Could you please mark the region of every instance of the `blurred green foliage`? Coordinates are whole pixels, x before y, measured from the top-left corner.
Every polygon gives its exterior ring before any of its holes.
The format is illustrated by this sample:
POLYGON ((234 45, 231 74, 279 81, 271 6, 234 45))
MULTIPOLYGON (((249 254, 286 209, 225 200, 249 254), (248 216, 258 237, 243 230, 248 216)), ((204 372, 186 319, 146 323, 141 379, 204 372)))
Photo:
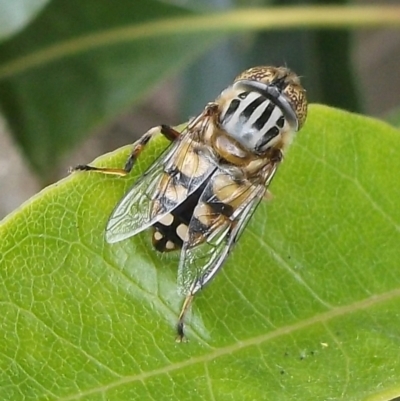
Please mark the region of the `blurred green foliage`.
MULTIPOLYGON (((182 6, 179 2, 150 0, 138 2, 129 0, 111 1, 51 0, 38 15, 39 6, 44 6, 45 2, 38 2, 32 12, 32 3, 20 0, 15 6, 19 5, 33 20, 23 30, 0 45, 0 106, 15 139, 25 153, 27 159, 45 183, 51 181, 53 172, 64 153, 76 146, 96 128, 106 123, 138 101, 163 79, 186 68, 183 93, 180 110, 182 121, 199 111, 207 101, 214 98, 232 79, 241 70, 255 64, 285 64, 302 76, 311 101, 317 101, 354 111, 362 111, 359 89, 350 63, 351 33, 343 27, 381 25, 386 23, 400 26, 400 17, 383 6, 362 14, 363 8, 326 11, 322 8, 294 8, 290 6, 304 4, 299 1, 275 2, 288 8, 279 9, 280 14, 271 18, 277 9, 273 2, 256 0, 248 3, 219 0, 205 2, 200 9, 198 2, 189 2, 182 6), (308 30, 308 26, 315 28, 327 26, 323 21, 328 17, 330 26, 343 28, 334 30, 308 30), (265 7, 251 13, 251 6, 265 7), (343 15, 353 16, 344 22, 343 15), (272 25, 275 32, 266 32, 272 25), (264 22, 256 19, 263 14, 264 22), (310 21, 305 28, 303 21, 310 21)), ((0 3, 0 15, 4 14, 10 3, 0 3)), ((0 38, 7 36, 7 26, 0 26, 0 38)))

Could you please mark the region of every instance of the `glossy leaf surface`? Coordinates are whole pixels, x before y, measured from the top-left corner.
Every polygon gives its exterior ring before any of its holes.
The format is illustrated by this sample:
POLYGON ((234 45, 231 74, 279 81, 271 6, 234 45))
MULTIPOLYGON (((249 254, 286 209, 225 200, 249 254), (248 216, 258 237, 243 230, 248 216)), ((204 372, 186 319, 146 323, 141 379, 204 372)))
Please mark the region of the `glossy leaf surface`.
MULTIPOLYGON (((166 143, 161 139, 145 152, 138 167, 128 180, 79 172, 45 190, 4 221, 0 227, 1 317, 1 399, 92 400, 183 400, 254 400, 385 400, 400 395, 399 321, 400 297, 400 221, 398 173, 400 169, 400 132, 383 122, 321 106, 313 105, 305 128, 298 135, 271 187, 274 199, 261 205, 221 273, 197 298, 188 320, 188 344, 174 343, 174 327, 181 302, 176 291, 177 256, 163 256, 152 250, 148 231, 126 241, 112 245, 104 243, 104 228, 109 214, 120 197, 166 143)), ((129 150, 128 146, 98 160, 101 165, 121 166, 129 150)))

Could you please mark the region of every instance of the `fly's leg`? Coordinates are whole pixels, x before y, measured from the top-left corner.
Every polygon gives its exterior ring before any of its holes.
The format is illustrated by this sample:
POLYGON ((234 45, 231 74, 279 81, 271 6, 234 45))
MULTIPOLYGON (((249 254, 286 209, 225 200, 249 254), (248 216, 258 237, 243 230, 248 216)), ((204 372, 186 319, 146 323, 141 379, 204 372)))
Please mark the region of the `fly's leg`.
POLYGON ((80 171, 91 171, 106 174, 122 176, 126 176, 132 169, 136 161, 140 154, 144 149, 151 139, 153 139, 156 135, 160 133, 170 141, 172 142, 179 137, 180 133, 171 127, 166 125, 163 125, 152 128, 148 131, 138 140, 133 144, 133 149, 126 162, 124 168, 106 168, 96 167, 88 165, 78 165, 74 167, 70 168, 69 172, 80 171))
MULTIPOLYGON (((125 176, 131 171, 138 157, 152 138, 153 138, 160 133, 170 141, 173 142, 180 136, 180 133, 171 127, 166 125, 162 125, 153 128, 148 131, 137 141, 133 145, 133 149, 126 162, 124 168, 104 168, 87 165, 80 165, 70 168, 69 172, 71 173, 75 171, 89 171, 112 175, 125 176)), ((206 118, 214 116, 218 113, 218 104, 214 103, 208 103, 202 114, 192 121, 191 124, 193 127, 198 124, 206 118)))
POLYGON ((136 161, 140 154, 144 149, 151 139, 155 137, 159 132, 167 139, 171 142, 175 141, 180 135, 180 133, 171 127, 167 125, 160 125, 162 126, 152 128, 143 135, 138 141, 134 143, 132 151, 127 160, 124 167, 125 175, 129 173, 132 169, 136 161))
POLYGON ((185 316, 193 300, 194 296, 194 294, 189 294, 185 299, 178 319, 177 328, 177 335, 176 342, 182 342, 185 340, 184 329, 184 324, 185 316))

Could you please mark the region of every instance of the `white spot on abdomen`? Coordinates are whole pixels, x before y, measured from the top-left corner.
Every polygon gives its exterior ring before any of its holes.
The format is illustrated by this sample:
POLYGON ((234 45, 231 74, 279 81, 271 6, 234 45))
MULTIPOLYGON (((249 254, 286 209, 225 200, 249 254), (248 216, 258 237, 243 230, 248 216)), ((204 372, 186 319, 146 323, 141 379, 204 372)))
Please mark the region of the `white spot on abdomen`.
POLYGON ((181 241, 187 241, 188 237, 188 226, 184 224, 180 224, 177 228, 176 231, 177 235, 183 240, 181 241))
POLYGON ((163 237, 162 233, 158 231, 155 231, 153 235, 153 236, 156 241, 160 241, 163 237))
POLYGON ((175 249, 175 244, 171 241, 167 241, 165 246, 167 250, 171 250, 175 249))
POLYGON ((174 219, 173 215, 170 213, 168 213, 159 220, 159 223, 163 224, 165 226, 169 226, 173 223, 174 219))

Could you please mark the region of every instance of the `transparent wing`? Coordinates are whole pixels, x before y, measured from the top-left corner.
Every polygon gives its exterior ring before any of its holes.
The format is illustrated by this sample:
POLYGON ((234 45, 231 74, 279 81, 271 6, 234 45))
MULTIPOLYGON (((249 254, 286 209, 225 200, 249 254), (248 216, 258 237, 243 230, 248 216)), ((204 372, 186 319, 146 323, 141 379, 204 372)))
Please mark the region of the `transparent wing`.
POLYGON ((243 182, 238 186, 226 173, 219 171, 212 178, 203 192, 190 223, 187 238, 183 245, 178 272, 178 285, 181 295, 193 295, 212 279, 222 266, 230 251, 242 232, 266 191, 265 181, 269 178, 268 183, 273 179, 268 177, 260 183, 243 182))
POLYGON ((194 155, 194 146, 201 146, 195 139, 206 129, 210 121, 208 117, 201 115, 189 124, 187 128, 181 135, 149 168, 138 180, 119 202, 111 214, 106 227, 106 241, 111 244, 133 236, 146 229, 171 211, 181 203, 202 184, 216 167, 207 158, 198 154, 194 155), (184 186, 175 184, 183 179, 179 175, 182 169, 190 170, 193 174, 185 180, 184 186))
POLYGON ((112 212, 107 223, 106 230, 106 241, 109 243, 114 243, 125 239, 135 235, 148 227, 152 224, 151 213, 152 198, 153 198, 164 172, 164 161, 168 160, 172 154, 172 150, 167 150, 165 156, 157 160, 136 182, 124 196, 112 212))

